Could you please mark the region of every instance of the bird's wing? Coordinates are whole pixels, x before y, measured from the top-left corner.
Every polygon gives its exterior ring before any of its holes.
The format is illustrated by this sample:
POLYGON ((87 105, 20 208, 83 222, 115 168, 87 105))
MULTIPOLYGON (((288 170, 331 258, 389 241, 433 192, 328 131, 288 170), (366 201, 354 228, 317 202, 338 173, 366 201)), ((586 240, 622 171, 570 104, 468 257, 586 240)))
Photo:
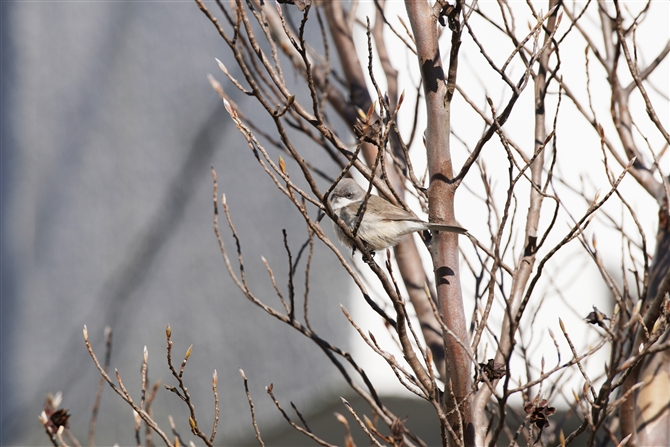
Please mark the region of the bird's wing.
POLYGON ((423 222, 413 214, 403 209, 376 195, 371 195, 368 204, 368 209, 383 210, 384 220, 397 221, 410 221, 423 222))

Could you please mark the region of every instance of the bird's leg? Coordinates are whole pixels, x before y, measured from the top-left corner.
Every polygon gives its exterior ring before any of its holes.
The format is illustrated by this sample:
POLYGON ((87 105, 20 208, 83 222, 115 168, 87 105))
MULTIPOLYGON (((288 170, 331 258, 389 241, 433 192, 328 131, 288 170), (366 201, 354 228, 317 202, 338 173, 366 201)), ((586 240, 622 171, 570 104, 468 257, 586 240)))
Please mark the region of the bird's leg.
POLYGON ((375 254, 375 251, 371 249, 369 245, 366 241, 362 240, 362 242, 365 248, 371 259, 374 258, 375 254))
POLYGON ((362 241, 365 247, 365 252, 362 252, 363 260, 363 261, 370 265, 375 262, 374 261, 374 257, 376 252, 373 250, 371 250, 367 242, 363 241, 362 241))

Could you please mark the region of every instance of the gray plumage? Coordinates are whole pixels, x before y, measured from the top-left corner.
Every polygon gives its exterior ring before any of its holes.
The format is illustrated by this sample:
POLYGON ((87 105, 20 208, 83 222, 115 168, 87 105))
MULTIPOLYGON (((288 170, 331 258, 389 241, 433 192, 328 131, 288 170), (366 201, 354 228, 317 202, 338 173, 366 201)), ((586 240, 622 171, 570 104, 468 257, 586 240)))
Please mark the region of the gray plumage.
MULTIPOLYGON (((403 235, 428 229, 432 231, 443 231, 461 234, 467 233, 466 229, 456 226, 429 223, 419 219, 413 214, 376 195, 370 195, 357 234, 368 246, 371 250, 376 251, 397 245, 403 235)), ((366 191, 352 179, 346 178, 341 180, 332 192, 330 199, 332 210, 352 232, 357 222, 366 191)), ((344 233, 339 226, 335 224, 335 230, 340 241, 348 247, 353 247, 353 243, 344 233)))

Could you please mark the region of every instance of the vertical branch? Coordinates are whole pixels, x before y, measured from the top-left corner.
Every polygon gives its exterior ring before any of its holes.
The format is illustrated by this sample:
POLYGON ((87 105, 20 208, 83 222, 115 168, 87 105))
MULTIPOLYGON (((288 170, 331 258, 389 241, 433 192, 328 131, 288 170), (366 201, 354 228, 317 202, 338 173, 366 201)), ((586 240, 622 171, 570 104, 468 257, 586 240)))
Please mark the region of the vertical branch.
MULTIPOLYGON (((444 379, 446 373, 444 343, 441 335, 440 326, 433 310, 431 300, 436 301, 433 290, 427 286, 428 280, 419 252, 412 235, 406 235, 394 249, 394 253, 400 274, 417 317, 425 343, 433 355, 433 359, 440 377, 444 379)), ((374 27, 372 31, 375 40, 375 44, 388 86, 388 98, 390 107, 399 107, 398 102, 397 70, 393 67, 390 61, 383 36, 384 23, 383 12, 385 1, 379 1, 377 5, 377 10, 374 27)), ((392 132, 390 136, 390 143, 392 152, 395 156, 394 160, 399 160, 400 168, 408 172, 412 181, 416 185, 409 157, 401 142, 399 132, 392 132)), ((397 191, 401 192, 405 189, 402 180, 398 174, 400 170, 392 169, 387 171, 389 179, 397 191)))
MULTIPOLYGON (((537 76, 535 76, 535 130, 534 155, 530 164, 531 176, 530 204, 526 222, 524 248, 513 274, 510 297, 507 303, 507 310, 503 321, 498 349, 495 359, 496 362, 508 364, 515 341, 515 334, 518 326, 514 321, 518 321, 517 314, 520 310, 525 290, 531 275, 536 259, 538 238, 537 234, 543 197, 542 189, 542 174, 544 163, 544 147, 547 137, 545 109, 546 79, 548 68, 548 61, 550 53, 548 44, 556 28, 557 17, 558 13, 557 0, 549 0, 549 10, 555 9, 547 21, 545 39, 542 53, 539 58, 539 66, 537 76)), ((485 407, 492 393, 490 387, 482 387, 476 396, 474 404, 475 420, 478 424, 477 439, 479 443, 483 443, 486 435, 486 427, 481 424, 486 420, 485 407)), ((501 413, 497 431, 501 429, 504 422, 505 415, 501 413)))
MULTIPOLYGON (((667 423, 670 419, 670 413, 667 406, 667 395, 662 390, 667 389, 667 374, 661 371, 667 370, 669 359, 667 352, 659 352, 646 363, 641 362, 634 367, 622 385, 621 394, 625 396, 620 411, 622 437, 631 436, 628 446, 651 445, 661 439, 667 439, 667 423), (646 382, 638 394, 631 391, 641 378, 646 382), (666 405, 659 405, 664 400, 666 405), (646 401, 643 406, 640 401, 646 401)), ((644 339, 644 330, 651 330, 660 314, 660 307, 664 300, 670 286, 670 220, 667 201, 663 199, 663 204, 659 210, 659 222, 654 259, 650 267, 649 282, 645 298, 646 310, 643 324, 639 327, 632 349, 636 349, 644 339)))
MULTIPOLYGON (((433 313, 429 300, 434 298, 425 293, 426 276, 418 249, 412 235, 406 235, 394 249, 399 271, 422 328, 422 333, 433 354, 434 360, 441 377, 445 378, 445 356, 442 339, 439 333, 439 324, 433 313)), ((352 101, 362 110, 368 110, 372 102, 365 86, 364 72, 358 59, 351 31, 346 25, 341 2, 326 2, 324 5, 331 35, 335 44, 351 94, 352 101)), ((404 185, 396 169, 385 169, 389 182, 402 198, 404 185)), ((369 167, 373 166, 377 157, 377 147, 365 141, 362 145, 362 152, 369 167)), ((384 67, 390 91, 390 101, 397 95, 397 87, 393 87, 393 70, 389 62, 384 67)), ((376 35, 383 34, 377 31, 375 37, 378 52, 385 53, 383 43, 376 35)), ((357 120, 352 116, 347 123, 353 127, 357 120)), ((374 29, 378 29, 377 23, 374 29)))
MULTIPOLYGON (((407 0, 405 3, 412 30, 414 34, 426 101, 427 120, 426 141, 430 185, 429 194, 429 219, 433 222, 455 224, 454 201, 457 186, 453 181, 453 170, 449 143, 451 102, 455 81, 462 26, 459 22, 460 2, 448 12, 449 25, 452 31, 452 44, 449 62, 449 81, 452 85, 447 85, 439 51, 437 21, 442 11, 433 11, 426 2, 407 0)), ((459 273, 458 235, 443 232, 435 234, 431 248, 437 292, 439 314, 445 325, 458 340, 445 332, 446 364, 445 384, 451 382, 454 398, 445 400, 448 410, 454 406, 453 402, 464 402, 459 413, 450 412, 449 422, 456 432, 461 433, 466 446, 474 445, 474 429, 469 399, 465 399, 471 389, 470 358, 463 342, 467 341, 467 329, 459 273), (461 432, 460 420, 464 424, 461 432)))

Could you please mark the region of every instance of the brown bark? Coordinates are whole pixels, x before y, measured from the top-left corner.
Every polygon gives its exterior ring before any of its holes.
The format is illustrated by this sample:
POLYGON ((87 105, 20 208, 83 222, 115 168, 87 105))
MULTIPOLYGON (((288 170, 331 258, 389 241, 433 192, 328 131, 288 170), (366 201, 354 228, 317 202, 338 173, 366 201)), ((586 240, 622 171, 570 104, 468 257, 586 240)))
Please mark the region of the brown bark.
MULTIPOLYGON (((456 225, 454 206, 456 185, 453 181, 453 169, 450 150, 450 115, 451 97, 449 93, 438 44, 437 17, 426 2, 407 0, 406 6, 416 45, 426 101, 427 120, 426 141, 430 185, 429 194, 429 221, 456 225)), ((462 437, 466 446, 474 445, 474 428, 468 395, 471 389, 470 354, 465 348, 468 344, 467 330, 460 282, 458 236, 447 233, 439 233, 434 236, 431 247, 438 301, 438 308, 441 319, 454 336, 447 333, 443 334, 446 348, 445 404, 448 411, 460 404, 460 414, 451 413, 449 420, 454 431, 462 437)), ((450 60, 450 68, 455 76, 458 46, 460 42, 460 30, 453 32, 459 36, 452 40, 452 56, 450 60)))
MULTIPOLYGON (((634 434, 628 444, 634 446, 661 445, 657 441, 670 439, 670 355, 667 351, 656 354, 635 366, 622 385, 622 395, 641 380, 645 383, 638 392, 631 393, 621 406, 621 433, 622 437, 634 434)), ((659 226, 657 234, 657 243, 649 275, 649 280, 644 309, 644 324, 650 332, 662 311, 661 307, 670 287, 670 218, 667 200, 664 200, 659 213, 659 226)), ((643 339, 644 328, 640 328, 631 350, 635 351, 643 339)), ((657 342, 658 343, 666 342, 667 334, 657 342)))
MULTIPOLYGON (((413 237, 409 234, 395 247, 394 251, 400 274, 421 326, 421 330, 427 345, 431 350, 439 375, 444 378, 445 370, 444 360, 445 356, 440 328, 428 299, 433 298, 426 295, 425 290, 426 278, 421 259, 413 237)), ((351 101, 362 110, 367 110, 372 102, 366 86, 364 73, 357 55, 352 36, 346 24, 341 2, 329 2, 325 5, 330 30, 334 40, 347 82, 351 92, 351 101)), ((392 163, 388 162, 386 171, 389 181, 402 198, 405 189, 402 181, 396 170, 391 167, 392 163)), ((377 155, 377 147, 369 143, 364 143, 362 152, 369 167, 373 167, 377 155)), ((349 126, 353 126, 356 122, 356 116, 346 117, 349 126)))

